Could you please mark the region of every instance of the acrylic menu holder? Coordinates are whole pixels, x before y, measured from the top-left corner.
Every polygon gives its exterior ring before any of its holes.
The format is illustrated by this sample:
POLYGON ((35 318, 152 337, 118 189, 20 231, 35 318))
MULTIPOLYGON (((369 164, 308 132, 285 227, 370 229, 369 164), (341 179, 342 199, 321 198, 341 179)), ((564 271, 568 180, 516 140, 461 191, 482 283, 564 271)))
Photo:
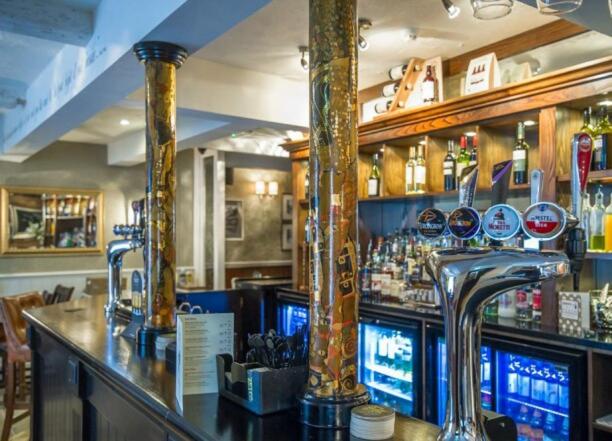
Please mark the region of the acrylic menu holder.
POLYGON ((234 313, 220 313, 218 314, 178 314, 177 319, 177 338, 176 397, 179 407, 183 409, 183 400, 185 396, 199 394, 218 393, 216 355, 224 353, 234 354, 234 313))

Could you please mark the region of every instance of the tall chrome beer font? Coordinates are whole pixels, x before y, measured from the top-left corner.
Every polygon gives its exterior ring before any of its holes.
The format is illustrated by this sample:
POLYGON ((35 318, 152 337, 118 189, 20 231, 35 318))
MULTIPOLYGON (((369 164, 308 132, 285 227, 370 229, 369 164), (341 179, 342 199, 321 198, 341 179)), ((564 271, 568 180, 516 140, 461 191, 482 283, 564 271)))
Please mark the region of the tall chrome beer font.
POLYGON ((139 345, 148 346, 152 344, 156 335, 175 328, 175 276, 176 255, 175 246, 176 136, 176 69, 181 66, 187 57, 187 51, 180 46, 163 42, 150 41, 136 44, 133 50, 139 61, 143 62, 145 67, 146 137, 146 185, 144 253, 145 322, 138 335, 139 345))
MULTIPOLYGON (((577 222, 576 218, 554 203, 537 201, 521 214, 514 208, 504 203, 499 203, 489 208, 482 217, 467 204, 473 200, 473 196, 465 193, 473 192, 475 188, 462 188, 460 192, 463 206, 450 213, 448 217, 439 210, 431 208, 424 210, 418 218, 418 226, 420 233, 427 237, 434 238, 444 233, 447 228, 454 237, 461 239, 469 237, 481 228, 493 243, 490 247, 464 247, 434 251, 427 257, 426 268, 432 278, 441 302, 445 328, 447 372, 447 405, 444 425, 438 436, 438 441, 486 441, 490 440, 485 430, 481 408, 480 385, 480 369, 481 327, 484 306, 494 297, 504 292, 518 287, 564 276, 570 273, 570 260, 563 252, 530 250, 501 246, 502 242, 511 238, 521 229, 531 238, 544 241, 553 239, 568 231, 570 235, 577 222)), ((494 167, 494 194, 504 195, 506 191, 495 187, 508 180, 501 177, 511 169, 506 162, 494 167), (495 176, 496 170, 501 176, 495 176)), ((464 178, 461 185, 466 186, 473 181, 464 178)), ((537 171, 533 176, 541 180, 541 172, 537 171)))
POLYGON ((300 417, 302 422, 311 426, 333 428, 349 427, 351 407, 369 402, 370 397, 364 386, 357 383, 358 313, 359 298, 357 248, 357 99, 356 0, 310 0, 309 55, 310 71, 310 214, 312 232, 310 244, 311 277, 309 281, 310 317, 309 377, 305 392, 300 398, 300 417))

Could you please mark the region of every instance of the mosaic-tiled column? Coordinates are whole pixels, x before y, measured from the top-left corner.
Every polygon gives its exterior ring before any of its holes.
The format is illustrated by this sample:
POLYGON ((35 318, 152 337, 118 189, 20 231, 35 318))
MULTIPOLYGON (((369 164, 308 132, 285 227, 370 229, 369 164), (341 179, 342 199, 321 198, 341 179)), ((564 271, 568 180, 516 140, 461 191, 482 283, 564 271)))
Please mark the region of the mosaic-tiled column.
POLYGON ((145 321, 142 335, 144 340, 149 336, 175 327, 175 305, 176 301, 175 282, 176 253, 175 248, 176 237, 175 230, 176 154, 176 69, 182 65, 188 55, 185 49, 173 44, 161 42, 143 42, 134 45, 134 53, 145 65, 146 139, 146 193, 145 216, 146 220, 144 254, 144 273, 146 304, 145 309, 145 321))
POLYGON ((310 16, 309 47, 310 71, 310 216, 313 221, 310 248, 311 277, 309 283, 310 305, 310 326, 309 379, 305 394, 300 400, 302 421, 310 425, 326 427, 347 427, 350 420, 350 408, 369 401, 369 396, 363 385, 357 383, 358 313, 359 302, 357 248, 357 97, 356 0, 310 0, 310 16))

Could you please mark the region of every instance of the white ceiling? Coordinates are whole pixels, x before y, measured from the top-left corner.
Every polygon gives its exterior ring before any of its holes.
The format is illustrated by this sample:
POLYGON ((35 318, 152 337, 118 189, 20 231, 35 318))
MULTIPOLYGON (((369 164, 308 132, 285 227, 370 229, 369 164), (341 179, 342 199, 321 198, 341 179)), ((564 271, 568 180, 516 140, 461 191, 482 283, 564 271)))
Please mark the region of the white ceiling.
MULTIPOLYGON (((481 21, 472 17, 469 0, 454 1, 463 11, 456 20, 449 20, 440 0, 360 0, 358 16, 372 20, 373 27, 363 33, 370 43, 370 49, 359 53, 359 89, 385 81, 389 67, 402 63, 411 57, 428 58, 439 55, 446 59, 553 21, 555 17, 541 15, 532 7, 516 2, 512 12, 509 16, 494 21, 481 21), (407 29, 416 32, 418 39, 406 41, 405 37, 407 29)), ((195 56, 216 62, 282 76, 286 78, 298 80, 308 78, 299 63, 298 45, 308 45, 308 0, 273 0, 271 3, 196 53, 195 56)))

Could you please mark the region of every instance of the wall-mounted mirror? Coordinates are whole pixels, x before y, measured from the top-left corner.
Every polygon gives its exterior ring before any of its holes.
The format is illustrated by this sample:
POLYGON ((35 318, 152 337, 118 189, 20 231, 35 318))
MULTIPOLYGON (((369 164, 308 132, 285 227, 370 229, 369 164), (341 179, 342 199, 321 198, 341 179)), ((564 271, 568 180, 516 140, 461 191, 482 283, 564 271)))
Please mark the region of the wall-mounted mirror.
POLYGON ((103 249, 103 192, 87 190, 65 189, 0 187, 0 254, 7 255, 32 254, 91 253, 101 253, 103 249))

